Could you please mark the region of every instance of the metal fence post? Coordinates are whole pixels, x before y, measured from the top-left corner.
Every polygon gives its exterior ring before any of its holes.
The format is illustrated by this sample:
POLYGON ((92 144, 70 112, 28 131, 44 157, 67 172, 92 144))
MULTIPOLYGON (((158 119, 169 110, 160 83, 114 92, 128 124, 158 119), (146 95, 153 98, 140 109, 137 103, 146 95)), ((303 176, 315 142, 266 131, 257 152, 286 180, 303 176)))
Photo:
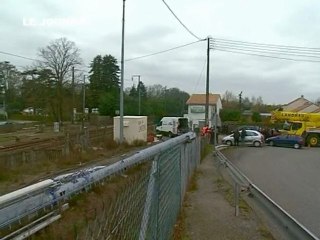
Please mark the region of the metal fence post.
POLYGON ((160 176, 161 178, 160 169, 160 160, 158 160, 157 168, 156 181, 156 213, 156 224, 155 229, 156 235, 156 239, 158 238, 159 228, 159 215, 160 195, 160 176))
POLYGON ((143 215, 140 229, 139 240, 143 240, 146 239, 146 236, 148 228, 148 224, 150 216, 150 211, 153 200, 153 194, 155 190, 155 181, 156 175, 158 168, 158 163, 159 155, 157 155, 153 161, 151 170, 149 180, 147 191, 146 200, 145 202, 143 215))
MULTIPOLYGON (((182 144, 180 151, 179 165, 180 171, 180 206, 182 209, 183 203, 183 198, 185 190, 185 181, 186 169, 184 164, 183 166, 183 163, 182 159, 185 159, 185 152, 186 144, 182 144)), ((184 163, 185 164, 186 164, 186 160, 184 163)))

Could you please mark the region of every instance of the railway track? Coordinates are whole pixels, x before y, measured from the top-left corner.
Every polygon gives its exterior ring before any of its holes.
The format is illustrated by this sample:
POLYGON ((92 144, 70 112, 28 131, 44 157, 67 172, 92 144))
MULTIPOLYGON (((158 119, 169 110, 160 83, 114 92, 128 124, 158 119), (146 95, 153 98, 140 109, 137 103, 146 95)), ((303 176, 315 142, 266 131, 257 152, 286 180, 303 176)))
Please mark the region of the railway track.
POLYGON ((47 138, 45 139, 40 139, 30 140, 26 142, 20 142, 15 144, 11 144, 3 146, 0 149, 0 153, 15 151, 21 151, 31 149, 39 149, 46 148, 50 146, 52 146, 53 142, 55 143, 60 142, 63 140, 59 138, 47 138))
MULTIPOLYGON (((15 151, 23 151, 33 149, 43 149, 52 148, 64 145, 66 141, 75 142, 76 142, 80 135, 79 131, 73 131, 68 134, 68 138, 66 134, 64 135, 48 137, 38 137, 35 139, 26 140, 22 141, 18 141, 15 143, 6 144, 1 146, 0 149, 0 153, 5 153, 15 151)), ((100 138, 103 133, 102 133, 96 129, 90 129, 88 133, 87 133, 90 139, 100 138)), ((113 133, 111 128, 106 128, 104 134, 108 134, 108 135, 112 136, 113 133)))

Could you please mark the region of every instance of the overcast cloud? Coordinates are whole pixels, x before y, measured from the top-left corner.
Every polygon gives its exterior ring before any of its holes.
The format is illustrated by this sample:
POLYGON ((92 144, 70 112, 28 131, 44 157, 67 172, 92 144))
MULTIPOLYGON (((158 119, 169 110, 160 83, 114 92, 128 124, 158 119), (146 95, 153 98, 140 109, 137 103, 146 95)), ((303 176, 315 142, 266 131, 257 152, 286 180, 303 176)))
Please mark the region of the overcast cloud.
MULTIPOLYGON (((88 65, 97 54, 110 54, 116 57, 120 66, 121 40, 122 0, 79 0, 75 1, 55 0, 0 0, 0 51, 8 52, 36 59, 38 49, 47 45, 56 38, 64 37, 75 42, 80 49, 84 64, 88 65), (56 24, 36 26, 44 20, 68 20, 73 22, 69 24, 56 24)), ((271 0, 267 1, 251 0, 226 0, 222 1, 206 0, 165 0, 168 4, 187 27, 200 38, 212 37, 251 42, 319 48, 320 26, 320 2, 316 0, 303 1, 299 0, 271 0)), ((211 50, 210 69, 210 92, 223 94, 227 90, 237 94, 242 91, 244 97, 261 96, 265 103, 276 104, 283 104, 303 95, 312 102, 320 97, 320 63, 297 62, 243 55, 211 50)), ((192 42, 197 40, 186 31, 172 15, 161 0, 126 0, 125 49, 125 60, 149 54, 192 42)), ((160 84, 169 88, 176 87, 189 93, 205 93, 206 73, 206 42, 204 41, 166 53, 136 60, 125 62, 125 87, 132 86, 131 75, 140 74, 145 85, 160 84)), ((9 61, 20 69, 24 66, 31 65, 31 61, 0 54, 0 61, 9 61)))

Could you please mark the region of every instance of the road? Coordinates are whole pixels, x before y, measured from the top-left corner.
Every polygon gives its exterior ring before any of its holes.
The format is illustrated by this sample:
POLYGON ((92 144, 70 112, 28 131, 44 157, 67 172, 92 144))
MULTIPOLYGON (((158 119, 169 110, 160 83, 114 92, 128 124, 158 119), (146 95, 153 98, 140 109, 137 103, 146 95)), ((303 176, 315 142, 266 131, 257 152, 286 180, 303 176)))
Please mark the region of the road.
POLYGON ((232 162, 255 184, 270 197, 307 228, 320 238, 320 148, 309 148, 297 149, 264 146, 260 148, 248 147, 231 148, 224 152, 225 156, 232 162))

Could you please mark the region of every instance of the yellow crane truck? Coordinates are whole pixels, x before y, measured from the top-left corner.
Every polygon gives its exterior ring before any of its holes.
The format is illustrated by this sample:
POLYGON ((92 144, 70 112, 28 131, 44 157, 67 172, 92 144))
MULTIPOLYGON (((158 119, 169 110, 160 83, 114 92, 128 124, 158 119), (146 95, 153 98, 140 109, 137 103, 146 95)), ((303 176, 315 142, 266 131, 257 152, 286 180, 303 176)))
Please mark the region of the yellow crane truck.
POLYGON ((310 113, 292 112, 276 110, 271 113, 271 122, 284 122, 283 130, 288 134, 297 135, 304 137, 305 145, 314 147, 316 146, 320 146, 320 113, 310 113))

